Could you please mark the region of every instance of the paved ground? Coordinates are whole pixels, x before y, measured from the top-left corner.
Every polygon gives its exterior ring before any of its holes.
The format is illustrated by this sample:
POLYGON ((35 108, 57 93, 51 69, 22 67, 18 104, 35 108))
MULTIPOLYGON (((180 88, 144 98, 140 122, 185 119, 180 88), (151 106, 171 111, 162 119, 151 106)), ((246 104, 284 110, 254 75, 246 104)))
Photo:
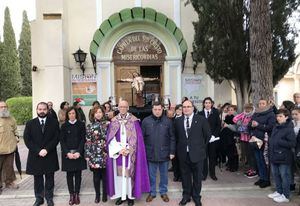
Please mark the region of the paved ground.
MULTIPOLYGON (((267 206, 280 205, 267 197, 267 194, 273 192, 273 188, 269 187, 270 188, 261 189, 253 185, 253 182, 257 179, 249 179, 243 176, 242 172, 231 173, 227 171, 222 171, 217 168, 217 176, 219 180, 215 182, 208 178, 203 184, 202 193, 202 202, 204 206, 261 206, 259 205, 267 206)), ((33 177, 24 174, 22 179, 17 181, 20 187, 18 190, 4 190, 0 198, 0 206, 27 206, 32 205, 34 201, 33 188, 33 177)), ((135 202, 135 205, 139 206, 152 206, 169 205, 167 206, 177 205, 181 198, 181 184, 177 182, 172 182, 172 172, 169 175, 169 196, 171 200, 168 204, 164 203, 159 196, 151 203, 146 203, 145 201, 147 194, 145 194, 141 200, 135 202)), ((55 196, 54 200, 57 206, 68 205, 68 191, 67 189, 65 173, 61 172, 57 172, 55 176, 55 196)), ((92 182, 92 176, 91 171, 87 170, 83 172, 81 196, 81 205, 94 205, 94 192, 92 182)), ((19 149, 22 162, 22 168, 25 169, 26 164, 27 150, 25 146, 21 143, 19 149)), ((283 204, 281 205, 293 206, 300 206, 300 197, 293 193, 291 198, 291 202, 283 204)), ((114 205, 114 201, 109 201, 104 204, 101 201, 99 205, 114 205)), ((195 205, 190 203, 186 206, 195 205)))

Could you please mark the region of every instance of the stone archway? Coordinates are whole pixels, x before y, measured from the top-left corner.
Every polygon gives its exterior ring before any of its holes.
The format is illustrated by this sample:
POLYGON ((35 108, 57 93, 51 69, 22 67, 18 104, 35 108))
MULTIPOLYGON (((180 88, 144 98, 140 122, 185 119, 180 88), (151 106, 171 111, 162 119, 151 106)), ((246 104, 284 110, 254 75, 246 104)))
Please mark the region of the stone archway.
POLYGON ((117 80, 114 73, 116 65, 113 60, 113 50, 120 39, 131 33, 138 32, 142 32, 150 34, 157 38, 163 45, 166 51, 165 61, 162 63, 163 71, 163 89, 162 94, 171 96, 173 102, 179 103, 181 99, 181 77, 182 63, 184 62, 187 50, 187 45, 184 39, 181 31, 172 20, 166 17, 165 15, 150 8, 138 8, 125 9, 110 16, 109 19, 105 20, 96 31, 90 46, 90 51, 93 62, 97 72, 98 92, 98 97, 100 101, 106 101, 109 96, 115 96, 115 83, 117 80))

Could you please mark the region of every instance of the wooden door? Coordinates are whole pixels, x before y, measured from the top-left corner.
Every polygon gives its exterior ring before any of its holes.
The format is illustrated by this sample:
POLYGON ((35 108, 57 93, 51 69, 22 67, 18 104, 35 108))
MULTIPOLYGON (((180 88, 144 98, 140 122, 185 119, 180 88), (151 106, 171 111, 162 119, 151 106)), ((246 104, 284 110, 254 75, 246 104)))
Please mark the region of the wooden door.
POLYGON ((135 97, 135 91, 132 92, 132 88, 131 83, 129 80, 131 79, 132 81, 133 77, 132 74, 135 72, 140 73, 140 67, 138 66, 120 66, 116 65, 115 68, 115 74, 116 84, 115 88, 116 94, 116 101, 118 102, 120 97, 121 98, 125 99, 128 101, 129 105, 130 106, 134 105, 135 97), (124 81, 124 80, 128 80, 129 81, 124 81))

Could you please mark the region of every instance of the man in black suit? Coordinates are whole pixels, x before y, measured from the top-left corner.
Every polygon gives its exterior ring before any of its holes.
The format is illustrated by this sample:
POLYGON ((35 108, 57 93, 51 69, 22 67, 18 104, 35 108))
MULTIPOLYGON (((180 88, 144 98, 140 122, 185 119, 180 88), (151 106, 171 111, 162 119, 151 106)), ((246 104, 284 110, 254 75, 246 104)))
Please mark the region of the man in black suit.
POLYGON ((34 206, 38 206, 44 204, 44 196, 47 201, 47 206, 53 206, 54 172, 59 169, 57 152, 56 147, 58 143, 59 137, 59 128, 58 121, 48 116, 47 118, 48 109, 48 105, 44 102, 40 102, 37 106, 37 117, 27 122, 24 133, 24 140, 26 145, 29 150, 27 162, 26 173, 34 176, 34 189, 36 201, 35 200, 34 206), (45 177, 45 183, 44 180, 44 175, 45 177))
POLYGON ((202 116, 205 117, 209 124, 211 131, 211 137, 209 138, 208 149, 207 148, 208 154, 208 160, 207 162, 207 157, 204 162, 203 175, 203 176, 204 181, 207 177, 208 173, 208 168, 209 170, 209 174, 212 180, 216 181, 217 179, 215 172, 215 166, 217 165, 217 161, 219 142, 219 135, 221 128, 221 122, 218 110, 213 107, 213 101, 210 97, 206 97, 203 101, 203 110, 198 113, 202 116))
POLYGON ((178 144, 177 145, 177 152, 181 170, 182 177, 183 197, 179 204, 180 205, 186 205, 191 199, 192 196, 196 206, 201 206, 201 198, 200 194, 202 185, 202 176, 203 162, 206 157, 206 148, 207 142, 211 135, 208 123, 205 118, 193 112, 194 108, 193 103, 189 100, 185 100, 183 103, 183 113, 184 115, 176 119, 174 124, 175 128, 175 133, 178 144))

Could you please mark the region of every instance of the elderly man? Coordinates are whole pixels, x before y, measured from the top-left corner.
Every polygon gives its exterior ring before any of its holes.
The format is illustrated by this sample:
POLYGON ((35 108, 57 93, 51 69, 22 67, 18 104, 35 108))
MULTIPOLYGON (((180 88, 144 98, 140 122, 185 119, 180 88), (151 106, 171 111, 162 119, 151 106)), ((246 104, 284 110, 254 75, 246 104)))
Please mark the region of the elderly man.
POLYGON ((8 110, 7 104, 3 101, 0 101, 0 195, 2 191, 2 185, 4 181, 5 183, 7 188, 13 189, 17 189, 19 187, 13 182, 16 180, 16 176, 15 176, 13 164, 14 160, 14 153, 16 149, 17 143, 19 139, 18 138, 17 127, 15 119, 11 116, 8 110), (2 177, 3 175, 4 179, 2 181, 2 177))
POLYGON ((107 161, 108 195, 113 199, 117 199, 115 205, 120 205, 127 199, 129 206, 134 205, 134 199, 139 199, 143 192, 149 192, 149 179, 147 167, 147 163, 144 144, 142 133, 138 119, 128 112, 129 108, 127 101, 123 100, 119 102, 118 108, 120 113, 115 117, 111 121, 107 135, 107 141, 109 157, 107 161))

